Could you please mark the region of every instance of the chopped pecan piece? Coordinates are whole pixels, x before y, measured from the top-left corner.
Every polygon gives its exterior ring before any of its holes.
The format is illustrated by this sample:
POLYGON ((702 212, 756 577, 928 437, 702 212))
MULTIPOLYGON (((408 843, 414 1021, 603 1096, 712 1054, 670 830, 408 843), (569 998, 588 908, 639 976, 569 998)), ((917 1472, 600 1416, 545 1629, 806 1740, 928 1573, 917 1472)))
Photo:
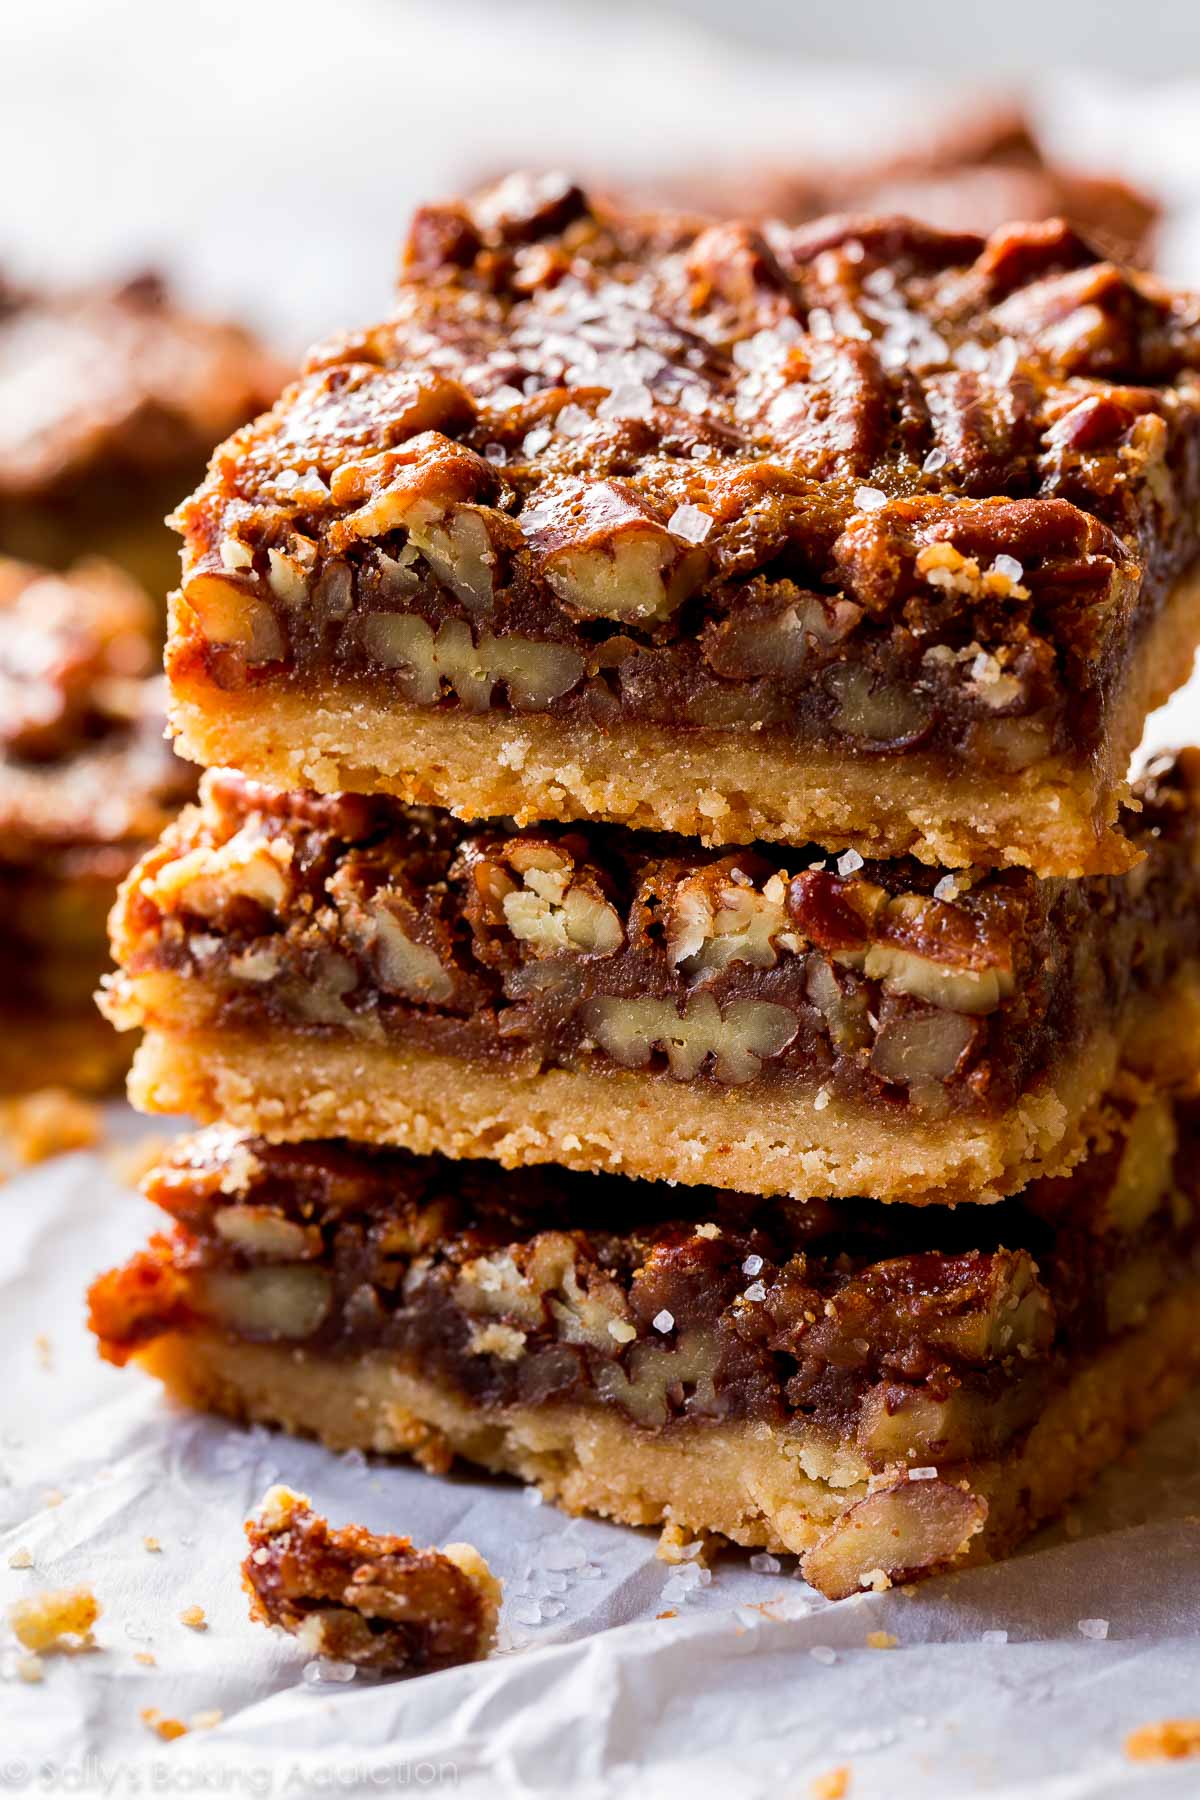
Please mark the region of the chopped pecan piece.
POLYGON ((972 1539, 981 1531, 987 1519, 987 1501, 969 1490, 935 1478, 914 1480, 903 1472, 849 1507, 800 1561, 805 1578, 829 1599, 845 1599, 873 1585, 891 1586, 950 1569, 968 1551, 972 1539))

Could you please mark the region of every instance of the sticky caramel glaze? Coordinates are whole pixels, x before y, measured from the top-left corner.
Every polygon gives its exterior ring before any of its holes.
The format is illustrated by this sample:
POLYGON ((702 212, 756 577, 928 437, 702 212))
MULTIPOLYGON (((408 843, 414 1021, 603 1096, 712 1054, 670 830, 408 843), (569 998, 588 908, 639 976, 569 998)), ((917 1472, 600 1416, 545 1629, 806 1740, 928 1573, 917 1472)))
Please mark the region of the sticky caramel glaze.
POLYGON ((337 1359, 381 1352, 432 1376, 484 1411, 534 1404, 601 1403, 646 1430, 709 1420, 809 1421, 879 1470, 915 1443, 928 1459, 993 1454, 1072 1365, 1133 1323, 1189 1262, 1196 1235, 1195 1156, 1200 1118, 1194 1103, 1114 1107, 1106 1144, 1077 1170, 983 1211, 763 1201, 717 1189, 690 1189, 686 1216, 673 1187, 558 1171, 519 1172, 343 1145, 275 1146, 216 1127, 183 1142, 149 1176, 146 1193, 176 1219, 174 1231, 92 1288, 92 1323, 106 1356, 119 1363, 164 1333, 214 1326, 248 1342, 282 1342, 337 1359))

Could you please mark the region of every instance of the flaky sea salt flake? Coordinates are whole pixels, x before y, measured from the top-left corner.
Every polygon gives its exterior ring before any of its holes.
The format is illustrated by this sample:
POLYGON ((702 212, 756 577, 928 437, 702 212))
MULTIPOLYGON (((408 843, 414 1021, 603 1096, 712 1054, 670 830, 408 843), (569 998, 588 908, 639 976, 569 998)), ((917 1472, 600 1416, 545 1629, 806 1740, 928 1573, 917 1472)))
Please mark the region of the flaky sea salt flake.
POLYGON ((880 509, 887 504, 887 495, 883 490, 869 486, 861 486, 855 490, 854 499, 854 505, 858 510, 867 512, 880 509))
POLYGON ((320 1657, 306 1664, 302 1672, 302 1680, 308 1685, 313 1686, 326 1683, 343 1684, 351 1682, 355 1679, 357 1672, 356 1666, 350 1662, 320 1657))
POLYGON ((782 1566, 780 1560, 771 1553, 763 1551, 755 1554, 749 1559, 749 1567, 755 1572, 761 1574, 776 1574, 780 1572, 782 1566))
POLYGON ((713 516, 688 502, 677 506, 666 526, 670 534, 693 544, 703 543, 710 533, 714 523, 713 516))

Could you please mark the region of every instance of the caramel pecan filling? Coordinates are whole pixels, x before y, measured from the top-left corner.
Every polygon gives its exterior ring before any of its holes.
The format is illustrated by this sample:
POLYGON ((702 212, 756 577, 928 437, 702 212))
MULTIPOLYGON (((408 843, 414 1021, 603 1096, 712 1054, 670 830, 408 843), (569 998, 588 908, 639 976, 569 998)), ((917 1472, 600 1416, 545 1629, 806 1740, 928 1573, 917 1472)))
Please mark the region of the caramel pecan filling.
POLYGON ((687 842, 600 826, 584 830, 465 825, 384 799, 278 794, 226 771, 205 776, 203 802, 148 855, 125 888, 114 919, 116 955, 130 977, 165 968, 197 982, 230 1021, 268 1017, 305 1030, 339 1029, 515 1067, 619 1067, 735 1087, 764 1080, 800 1082, 819 1109, 841 1096, 915 1107, 935 1119, 952 1106, 998 1109, 1136 997, 1165 985, 1196 951, 1194 758, 1188 753, 1151 771, 1126 824, 1147 858, 1127 876, 1040 881, 1023 871, 943 873, 906 861, 867 863, 854 851, 832 860, 804 851, 787 867, 766 851, 706 852, 687 842))
POLYGON ((161 1332, 209 1325, 248 1340, 311 1345, 336 1356, 383 1350, 443 1379, 483 1408, 581 1399, 616 1408, 645 1430, 720 1419, 811 1420, 850 1446, 869 1468, 884 1469, 916 1448, 931 1460, 986 1454, 1025 1423, 1062 1370, 1138 1320, 1190 1258, 1196 1235, 1195 1151, 1200 1119, 1194 1104, 1159 1102, 1114 1111, 1110 1142, 1075 1172, 986 1209, 865 1208, 853 1202, 771 1202, 713 1189, 688 1190, 694 1208, 680 1220, 671 1188, 556 1170, 519 1172, 341 1145, 274 1146, 215 1127, 178 1146, 149 1177, 146 1192, 176 1220, 174 1231, 92 1288, 92 1322, 107 1355, 119 1361, 161 1332))

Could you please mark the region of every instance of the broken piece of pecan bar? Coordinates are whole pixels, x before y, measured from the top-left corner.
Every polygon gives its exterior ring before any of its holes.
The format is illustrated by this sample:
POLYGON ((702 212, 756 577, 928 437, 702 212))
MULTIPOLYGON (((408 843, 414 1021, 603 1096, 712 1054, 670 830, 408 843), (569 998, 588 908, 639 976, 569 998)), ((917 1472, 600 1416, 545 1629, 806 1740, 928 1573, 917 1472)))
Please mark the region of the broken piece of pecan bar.
POLYGON ((144 1109, 226 1120, 277 1139, 341 1136, 516 1163, 546 1161, 805 1197, 831 1194, 985 1201, 1081 1156, 1101 1097, 1124 1070, 1191 1086, 1200 1062, 1199 752, 1153 770, 1124 826, 1143 861, 1126 876, 1040 880, 1023 870, 940 873, 912 860, 878 862, 763 846, 727 852, 617 828, 470 826, 381 797, 278 794, 231 772, 207 772, 202 797, 129 877, 112 918, 118 973, 104 1002, 114 1023, 147 1027, 130 1092, 144 1109))
POLYGON ((137 577, 157 598, 178 581, 178 555, 162 517, 202 474, 209 452, 219 440, 270 403, 284 382, 284 370, 250 334, 235 326, 192 315, 178 307, 159 277, 144 276, 119 286, 43 293, 0 284, 0 552, 63 569, 84 555, 105 554, 137 577))
POLYGON ((1100 258, 1062 223, 1010 227, 985 240, 893 219, 836 219, 798 228, 616 214, 551 178, 508 181, 472 202, 423 209, 413 223, 394 313, 320 351, 271 413, 229 440, 176 520, 186 545, 168 652, 173 721, 188 754, 286 787, 383 792, 476 817, 599 818, 731 844, 759 838, 958 866, 1008 863, 1062 876, 1127 868, 1134 854, 1116 819, 1145 716, 1188 677, 1200 632, 1200 302, 1100 258))
POLYGON ((430 1672, 485 1658, 495 1642, 501 1587, 478 1551, 468 1544, 450 1544, 440 1551, 416 1548, 408 1538, 372 1532, 357 1523, 335 1529, 313 1511, 309 1499, 282 1486, 272 1487, 245 1528, 250 1549, 242 1565, 243 1584, 251 1597, 250 1618, 292 1634, 309 1654, 391 1675, 430 1672))
POLYGON ((92 1286, 90 1320, 108 1359, 135 1359, 185 1402, 315 1435, 334 1448, 413 1453, 428 1469, 445 1470, 455 1455, 534 1483, 565 1507, 644 1525, 670 1520, 684 1530, 804 1554, 807 1576, 830 1595, 897 1581, 1002 1552, 1058 1508, 1188 1386, 1197 1369, 1199 1106, 1160 1097, 1112 1105, 1096 1152, 1064 1179, 1041 1181, 992 1208, 918 1208, 778 1200, 548 1169, 514 1171, 342 1144, 273 1145, 216 1127, 180 1143, 147 1178, 147 1195, 174 1218, 173 1228, 92 1286))
POLYGON ((145 592, 115 567, 92 561, 61 575, 0 558, 0 900, 7 925, 0 953, 0 1095, 55 1084, 97 1090, 115 1085, 128 1064, 129 1052, 94 1009, 93 992, 108 963, 106 921, 118 883, 195 790, 196 772, 164 743, 163 682, 157 670, 156 611, 145 592))

